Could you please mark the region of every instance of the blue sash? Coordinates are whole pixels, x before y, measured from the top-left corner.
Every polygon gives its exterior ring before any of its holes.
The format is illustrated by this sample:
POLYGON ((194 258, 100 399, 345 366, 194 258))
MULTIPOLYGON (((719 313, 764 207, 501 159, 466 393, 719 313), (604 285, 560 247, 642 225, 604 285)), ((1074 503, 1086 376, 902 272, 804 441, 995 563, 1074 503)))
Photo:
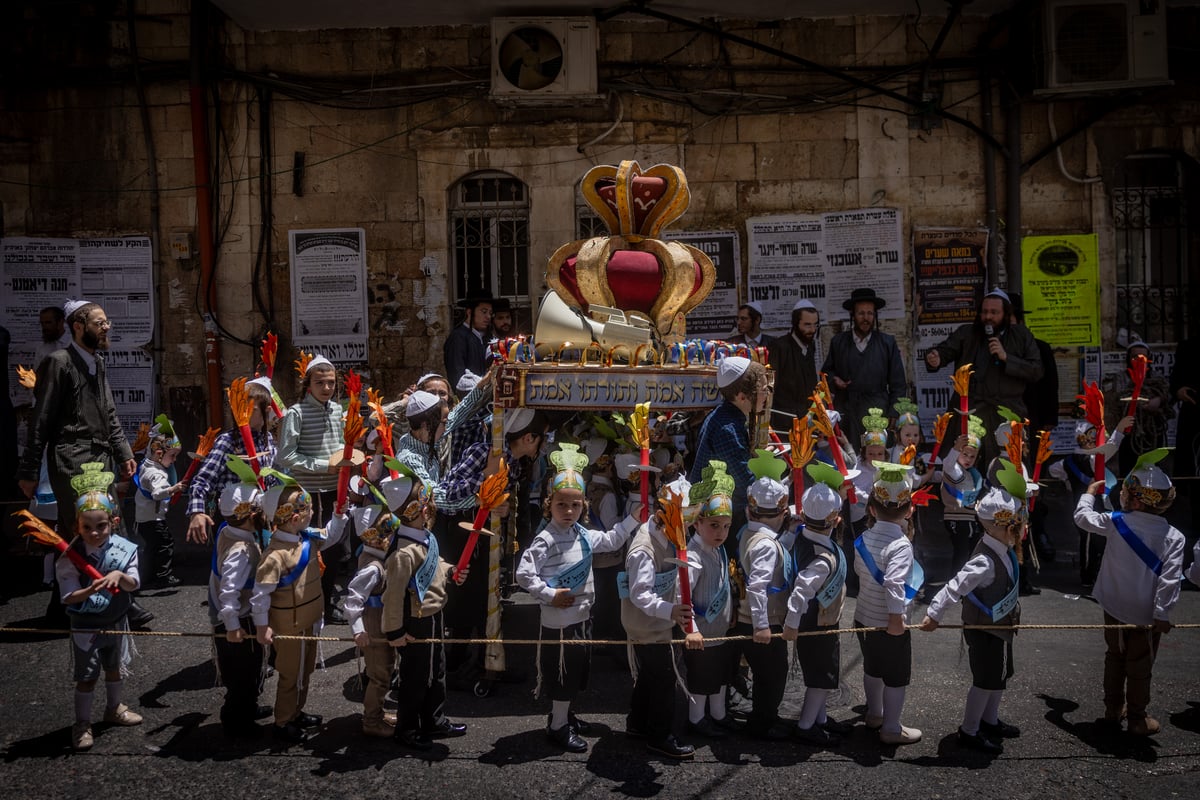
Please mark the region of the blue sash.
POLYGON ((427 553, 422 565, 417 569, 410 580, 409 586, 416 592, 419 602, 423 602, 426 593, 436 576, 440 560, 440 554, 438 540, 433 534, 429 534, 426 539, 427 553))
MULTIPOLYGON (((1094 479, 1094 475, 1085 475, 1073 457, 1069 456, 1064 460, 1067 468, 1075 479, 1082 485, 1086 487, 1092 483, 1094 479)), ((1106 467, 1104 477, 1105 489, 1106 493, 1110 492, 1115 487, 1117 482, 1114 474, 1106 467)))
POLYGON ((364 607, 369 608, 382 608, 383 606, 382 595, 372 594, 367 597, 364 604, 364 607))
POLYGON ((148 499, 153 500, 152 493, 142 487, 139 474, 135 472, 135 473, 132 477, 132 482, 139 492, 148 499))
POLYGON ((728 602, 731 594, 731 590, 729 574, 729 562, 723 548, 718 546, 717 550, 721 560, 722 568, 722 577, 716 592, 709 602, 707 608, 703 606, 693 603, 694 610, 704 618, 706 622, 712 623, 721 613, 728 602))
MULTIPOLYGON (((101 549, 101 557, 97 569, 103 576, 114 570, 125 571, 137 551, 136 545, 124 538, 114 534, 101 549)), ((85 600, 72 606, 72 610, 81 613, 100 613, 107 608, 113 596, 111 592, 104 590, 92 595, 85 600)))
POLYGON ((777 537, 776 541, 779 545, 781 556, 783 560, 783 584, 779 586, 768 586, 767 593, 772 594, 783 592, 790 593, 798 570, 794 555, 792 551, 784 547, 779 543, 777 537))
MULTIPOLYGON (((668 592, 674 588, 678 571, 676 567, 671 567, 668 571, 656 573, 653 586, 653 594, 665 598, 668 592)), ((629 580, 627 571, 622 571, 617 574, 618 597, 627 600, 630 596, 629 580)))
MULTIPOLYGON (((865 544, 862 534, 854 542, 855 548, 867 570, 878 584, 882 586, 884 582, 884 575, 877 565, 865 544)), ((909 579, 904 585, 905 600, 911 600, 916 596, 924 582, 924 575, 923 568, 914 558, 909 579)))
POLYGON ((1127 524, 1122 511, 1116 511, 1111 514, 1112 520, 1118 532, 1122 538, 1138 557, 1153 573, 1157 577, 1161 576, 1162 562, 1154 553, 1127 524))
POLYGON ((835 556, 836 564, 834 571, 827 579, 815 597, 821 608, 828 608, 840 595, 847 574, 846 559, 841 549, 836 543, 831 541, 833 555, 835 556))
POLYGON ((973 467, 968 470, 973 482, 972 488, 966 489, 961 491, 957 489, 955 485, 945 480, 943 484, 949 494, 964 508, 968 508, 974 505, 979 495, 982 485, 982 477, 978 469, 973 467))
POLYGON ((285 587, 295 582, 304 572, 308 565, 311 555, 311 541, 307 535, 301 534, 301 553, 299 561, 295 567, 286 575, 282 577, 277 585, 279 587, 285 587))
POLYGON ((967 594, 966 598, 992 621, 1005 618, 1017 605, 1019 598, 1019 565, 1014 551, 1010 549, 1008 553, 1013 571, 1012 578, 1012 586, 1007 594, 994 605, 989 607, 982 602, 973 591, 967 594))
POLYGON ((558 575, 549 578, 546 582, 548 586, 555 589, 566 588, 572 592, 583 588, 591 574, 592 566, 592 547, 586 529, 576 522, 573 529, 580 541, 583 554, 580 560, 573 564, 564 568, 558 575))
MULTIPOLYGON (((219 537, 222 530, 227 527, 227 523, 223 522, 219 527, 214 538, 214 545, 212 550, 211 565, 211 573, 219 579, 220 575, 217 553, 216 541, 219 537)), ((242 589, 247 590, 251 589, 254 583, 255 577, 254 571, 252 569, 242 589)))

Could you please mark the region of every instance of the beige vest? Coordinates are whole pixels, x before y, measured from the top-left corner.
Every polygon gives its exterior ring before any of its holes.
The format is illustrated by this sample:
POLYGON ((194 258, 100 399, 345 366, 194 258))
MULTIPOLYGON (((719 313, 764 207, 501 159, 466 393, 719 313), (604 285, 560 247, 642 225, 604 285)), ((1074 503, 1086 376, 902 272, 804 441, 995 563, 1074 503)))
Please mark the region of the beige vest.
MULTIPOLYGON (((739 561, 748 582, 751 569, 747 556, 758 542, 765 539, 771 542, 776 550, 775 566, 771 577, 770 586, 782 586, 784 575, 784 567, 783 560, 786 555, 776 533, 768 528, 759 528, 751 532, 748 528, 743 534, 739 549, 739 561)), ((787 615, 787 601, 790 594, 790 590, 767 593, 767 615, 769 625, 782 625, 787 615)), ((738 609, 738 621, 742 623, 753 624, 748 591, 742 593, 738 609)))
POLYGON ((257 582, 263 584, 275 584, 276 588, 271 592, 271 606, 268 617, 269 623, 276 633, 293 634, 309 629, 322 619, 324 608, 321 577, 319 540, 311 542, 309 560, 303 572, 288 586, 281 587, 277 584, 298 565, 301 557, 303 540, 296 542, 285 542, 279 536, 274 536, 262 558, 256 574, 257 582))
MULTIPOLYGON (((635 605, 629 597, 621 598, 621 622, 630 639, 639 643, 671 641, 675 623, 669 619, 665 620, 650 616, 635 605)), ((669 566, 665 560, 676 556, 675 548, 668 543, 662 543, 650 534, 649 524, 642 524, 635 533, 629 544, 629 557, 638 552, 648 554, 653 560, 655 572, 664 572, 669 566)), ((675 602, 675 592, 671 591, 666 599, 671 602, 675 602)))

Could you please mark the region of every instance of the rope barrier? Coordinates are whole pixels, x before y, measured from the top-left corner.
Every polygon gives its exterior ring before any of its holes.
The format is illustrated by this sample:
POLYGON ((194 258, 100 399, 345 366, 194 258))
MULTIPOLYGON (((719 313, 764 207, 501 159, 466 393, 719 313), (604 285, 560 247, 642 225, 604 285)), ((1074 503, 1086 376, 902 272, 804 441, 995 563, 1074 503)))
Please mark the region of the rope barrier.
MULTIPOLYGON (((90 629, 73 631, 64 629, 0 627, 0 634, 57 634, 86 633, 104 635, 123 635, 147 637, 184 638, 225 638, 225 633, 177 631, 95 630, 90 629)), ((1151 626, 1127 624, 1081 624, 1020 624, 1012 626, 986 625, 939 624, 937 630, 1000 630, 1011 631, 1034 630, 1151 630, 1151 626)), ((444 644, 483 645, 499 643, 506 645, 538 645, 539 639, 521 639, 457 638, 449 637, 436 639, 413 639, 410 644, 444 644)), ((640 642, 633 640, 585 639, 562 640, 563 645, 597 645, 683 644, 683 639, 675 639, 670 642, 640 642)), ((803 637, 864 633, 871 632, 886 632, 886 627, 854 627, 815 631, 799 631, 796 636, 803 637)), ((276 634, 273 638, 282 641, 355 642, 352 637, 293 635, 276 634)), ((737 641, 752 641, 752 637, 745 635, 704 638, 705 644, 737 641)), ((1172 624, 1172 629, 1200 629, 1200 623, 1172 624)), ((918 624, 905 625, 906 630, 921 630, 918 624)), ((782 638, 782 633, 774 633, 771 638, 782 638)), ((371 640, 381 644, 387 640, 371 640)))

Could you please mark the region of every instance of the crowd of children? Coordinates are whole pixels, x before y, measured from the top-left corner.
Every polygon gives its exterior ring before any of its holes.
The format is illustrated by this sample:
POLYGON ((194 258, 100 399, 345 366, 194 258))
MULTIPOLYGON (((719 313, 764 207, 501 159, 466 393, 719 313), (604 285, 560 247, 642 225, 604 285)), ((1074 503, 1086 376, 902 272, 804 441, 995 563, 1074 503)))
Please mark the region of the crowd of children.
MULTIPOLYGON (((973 416, 939 464, 935 446, 924 452, 914 407, 902 402, 892 426, 880 408, 869 411, 858 452, 836 431, 836 458, 822 435, 803 495, 792 498, 787 458, 770 451, 746 452, 736 468, 716 457, 693 465, 689 483, 668 438, 658 437, 652 467, 643 467, 605 424, 562 429, 542 493, 542 526, 522 550, 513 578, 540 606, 536 693, 550 699, 545 737, 568 752, 587 752, 591 727, 570 709, 588 683, 593 639, 627 640, 632 688, 625 732, 662 757, 684 761, 696 752, 684 738, 721 739, 738 731, 763 740, 794 739, 807 746, 835 747, 850 727, 827 716, 828 698, 842 683, 839 629, 844 602, 858 581, 853 620, 862 654, 865 724, 887 745, 918 743, 923 732, 902 722, 912 671, 912 629, 935 630, 953 605, 960 604, 972 679, 958 736, 962 746, 995 754, 1020 730, 999 718, 1000 699, 1014 671, 1014 636, 1024 564, 1021 541, 1037 486, 1028 477, 1021 420, 1007 421, 996 434, 1006 453, 983 473, 974 463, 984 431, 973 416), (933 595, 919 627, 909 620, 925 576, 913 550, 911 520, 923 484, 939 480, 956 575, 933 595), (792 651, 807 687, 797 721, 779 717, 792 651), (745 665, 753 682, 750 709, 738 722, 727 700, 745 665), (674 729, 678 688, 686 704, 686 738, 674 729), (637 501, 636 485, 650 479, 649 509, 637 501)), ((386 432, 361 437, 378 451, 373 459, 307 459, 303 474, 264 467, 251 457, 221 452, 229 477, 221 480, 207 597, 224 697, 219 719, 229 736, 255 735, 269 653, 277 678, 272 714, 276 739, 302 743, 323 720, 305 709, 330 589, 322 553, 359 545, 342 608, 366 667, 361 732, 420 751, 467 730, 446 716, 445 608, 472 571, 451 566, 434 531, 438 495, 452 497, 440 480, 433 445, 445 433, 446 401, 418 389, 406 400, 412 443, 396 460, 386 432), (338 469, 354 472, 347 500, 324 479, 319 496, 296 481, 338 469), (398 711, 385 710, 392 687, 398 688, 398 711), (312 525, 323 508, 327 524, 312 525)), ((1175 493, 1154 452, 1143 456, 1120 485, 1120 511, 1095 508, 1105 482, 1089 482, 1073 515, 1080 530, 1109 544, 1095 574, 1095 594, 1108 625, 1137 624, 1137 630, 1105 629, 1104 698, 1107 721, 1144 736, 1159 730, 1148 712, 1151 667, 1179 591, 1185 539, 1163 517, 1175 493)), ((142 719, 121 702, 122 675, 131 653, 126 614, 141 581, 137 546, 116 533, 120 513, 109 491, 113 476, 90 464, 77 479, 77 537, 70 546, 94 567, 92 573, 67 555, 57 561, 59 590, 70 615, 76 679, 74 748, 90 748, 92 693, 102 671, 107 685, 106 722, 136 726, 142 719)), ((157 419, 137 481, 137 531, 152 549, 159 584, 173 582, 167 503, 185 487, 167 475, 182 447, 168 419, 157 419)), ((761 405, 762 375, 744 358, 719 370, 726 401, 722 425, 732 431, 761 405)), ((319 411, 311 436, 324 452, 335 442, 325 362, 313 360, 320 379, 306 401, 319 411)), ((530 412, 506 427, 508 456, 537 455, 546 431, 530 412)), ((301 418, 286 451, 294 456, 310 443, 301 418)), ((705 452, 737 455, 732 437, 705 452)), ((475 472, 495 473, 495 458, 475 472)))

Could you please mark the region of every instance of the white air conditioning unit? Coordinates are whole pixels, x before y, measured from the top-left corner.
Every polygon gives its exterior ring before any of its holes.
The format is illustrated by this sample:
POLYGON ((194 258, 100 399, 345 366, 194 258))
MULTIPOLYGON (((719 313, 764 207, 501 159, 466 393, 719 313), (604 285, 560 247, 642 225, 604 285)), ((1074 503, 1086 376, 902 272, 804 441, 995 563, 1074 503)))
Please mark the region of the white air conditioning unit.
POLYGON ((1167 34, 1165 0, 1099 0, 1095 2, 1076 0, 1047 0, 1045 11, 1045 55, 1046 77, 1043 93, 1054 94, 1072 93, 1080 94, 1169 84, 1167 64, 1167 34))
POLYGON ((491 95, 496 101, 525 105, 554 105, 573 100, 597 97, 597 56, 598 42, 595 21, 592 17, 504 17, 492 19, 492 64, 491 95))

